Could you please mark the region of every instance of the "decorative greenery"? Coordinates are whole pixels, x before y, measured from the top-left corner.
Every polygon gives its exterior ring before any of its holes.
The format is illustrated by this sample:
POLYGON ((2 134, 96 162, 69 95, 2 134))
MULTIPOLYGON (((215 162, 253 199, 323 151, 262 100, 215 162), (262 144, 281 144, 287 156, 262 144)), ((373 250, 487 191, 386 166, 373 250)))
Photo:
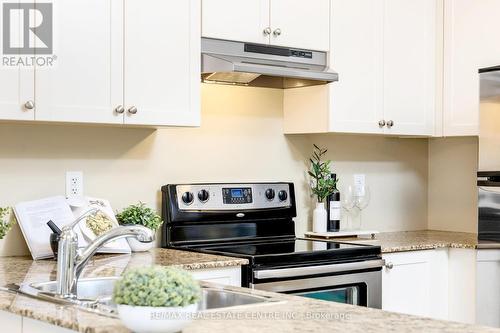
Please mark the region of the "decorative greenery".
POLYGON ((145 267, 128 270, 119 281, 115 284, 113 295, 113 299, 116 304, 122 304, 134 306, 167 307, 184 307, 195 303, 199 300, 201 291, 199 284, 188 272, 178 268, 158 266, 152 267, 145 267))
POLYGON ((131 224, 138 225, 142 225, 151 229, 155 231, 160 227, 163 222, 160 216, 155 213, 151 208, 146 207, 144 203, 140 202, 135 205, 131 205, 118 214, 116 216, 120 224, 125 225, 131 224))
POLYGON ((311 187, 313 194, 317 196, 318 202, 323 202, 325 198, 336 190, 337 182, 339 180, 332 179, 330 173, 331 173, 330 168, 331 160, 322 161, 322 157, 327 153, 327 149, 321 148, 314 144, 313 143, 313 147, 314 147, 312 156, 309 160, 311 164, 310 169, 308 173, 311 178, 311 187))
POLYGON ((10 217, 11 212, 11 208, 10 207, 6 207, 4 208, 0 207, 0 239, 3 239, 5 236, 15 223, 15 219, 10 217))

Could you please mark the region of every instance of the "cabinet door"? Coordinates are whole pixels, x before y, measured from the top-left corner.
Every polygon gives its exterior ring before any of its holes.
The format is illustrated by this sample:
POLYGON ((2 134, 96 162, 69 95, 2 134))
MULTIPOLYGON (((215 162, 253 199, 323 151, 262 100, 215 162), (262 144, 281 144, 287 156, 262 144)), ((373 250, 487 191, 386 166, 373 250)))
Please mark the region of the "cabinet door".
POLYGON ((22 317, 18 315, 8 312, 4 311, 0 311, 0 321, 2 328, 2 332, 17 333, 22 333, 22 317))
POLYGON ((215 283, 225 285, 236 286, 241 287, 241 269, 240 265, 235 267, 227 267, 208 269, 199 269, 191 271, 191 273, 195 279, 215 283))
POLYGON ((496 66, 500 64, 500 22, 497 15, 500 11, 500 2, 496 0, 485 0, 472 2, 467 0, 445 0, 444 4, 445 14, 444 43, 444 97, 443 106, 444 110, 443 131, 445 136, 479 135, 479 80, 478 69, 483 67, 496 66))
POLYGON ((332 0, 331 17, 331 44, 330 63, 332 68, 339 73, 339 81, 329 85, 330 93, 330 130, 334 132, 367 133, 383 133, 383 128, 378 125, 379 121, 383 120, 383 111, 382 96, 383 92, 382 77, 383 51, 382 45, 383 41, 382 31, 383 27, 383 0, 332 0))
POLYGON ((499 298, 500 294, 500 250, 477 250, 477 264, 476 293, 477 297, 476 306, 476 323, 481 325, 497 327, 500 327, 500 302, 499 298))
POLYGON ((269 43, 269 35, 264 30, 269 27, 269 10, 270 0, 202 0, 202 36, 213 38, 267 44, 269 43))
POLYGON ((448 254, 447 249, 439 249, 435 250, 417 251, 388 254, 383 256, 386 261, 386 268, 384 268, 382 278, 382 309, 401 313, 424 316, 439 319, 448 319, 448 254))
POLYGON ((36 120, 50 121, 123 124, 123 115, 115 112, 115 108, 123 103, 123 17, 123 0, 75 0, 58 2, 54 7, 54 31, 55 45, 54 52, 57 57, 53 68, 40 68, 36 70, 36 101, 36 120))
POLYGON ((436 40, 437 0, 385 0, 384 29, 384 82, 384 115, 387 122, 392 121, 394 125, 386 128, 386 133, 401 135, 433 135, 434 129, 436 82, 436 40))
POLYGON ((171 0, 126 0, 125 5, 125 70, 124 93, 126 109, 125 124, 150 125, 198 125, 200 113, 200 0, 175 1, 171 0))
MULTIPOLYGON (((22 66, 16 67, 1 65, 0 68, 0 120, 34 120, 35 116, 35 109, 28 109, 24 107, 25 103, 29 101, 34 101, 34 72, 31 67, 26 67, 22 66)), ((11 43, 17 43, 17 46, 22 45, 23 37, 21 32, 22 12, 18 10, 13 10, 5 15, 10 15, 11 23, 9 29, 11 43)), ((15 57, 19 55, 15 55, 4 54, 5 57, 15 57)))
POLYGON ((425 316, 429 316, 430 290, 431 283, 430 278, 430 261, 426 254, 422 254, 418 256, 400 256, 394 255, 385 257, 387 267, 383 270, 382 287, 383 294, 382 305, 383 310, 416 315, 425 316))
POLYGON ((330 47, 329 35, 330 29, 330 0, 311 0, 307 1, 299 0, 271 0, 270 18, 272 34, 271 35, 271 44, 275 45, 325 51, 329 51, 330 47))

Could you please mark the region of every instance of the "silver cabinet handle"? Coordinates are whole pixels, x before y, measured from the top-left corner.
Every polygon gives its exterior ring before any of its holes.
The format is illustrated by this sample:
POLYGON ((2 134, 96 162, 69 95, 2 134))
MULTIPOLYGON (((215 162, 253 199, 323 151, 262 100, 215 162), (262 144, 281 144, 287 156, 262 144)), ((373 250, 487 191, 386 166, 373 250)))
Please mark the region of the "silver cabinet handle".
POLYGON ((394 125, 394 124, 393 120, 389 120, 388 122, 387 120, 387 127, 390 128, 394 125))
POLYGON ((25 103, 24 105, 25 109, 30 110, 34 109, 35 105, 33 101, 30 100, 26 102, 25 103))
POLYGON ((386 124, 385 120, 380 120, 378 123, 379 127, 384 127, 386 124))
POLYGON ((282 32, 280 28, 278 28, 273 31, 273 35, 276 37, 281 35, 282 32))
POLYGON ((268 27, 263 30, 263 34, 267 36, 271 34, 272 31, 270 27, 268 27))
POLYGON ((392 262, 389 262, 385 264, 385 267, 388 269, 393 269, 394 266, 392 262))
POLYGON ((128 109, 128 113, 132 114, 136 114, 138 110, 137 107, 133 106, 128 109))
POLYGON ((122 105, 118 105, 115 109, 114 111, 118 114, 123 114, 125 110, 123 106, 122 105))

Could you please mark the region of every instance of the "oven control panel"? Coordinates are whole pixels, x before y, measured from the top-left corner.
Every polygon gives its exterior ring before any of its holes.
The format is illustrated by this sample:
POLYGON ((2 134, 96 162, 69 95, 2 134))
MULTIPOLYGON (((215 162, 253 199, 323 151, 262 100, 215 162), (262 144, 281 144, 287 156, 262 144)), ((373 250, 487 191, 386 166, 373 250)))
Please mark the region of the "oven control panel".
POLYGON ((176 185, 177 205, 180 210, 236 210, 276 208, 291 207, 290 191, 290 187, 288 183, 255 183, 253 184, 192 184, 176 185))

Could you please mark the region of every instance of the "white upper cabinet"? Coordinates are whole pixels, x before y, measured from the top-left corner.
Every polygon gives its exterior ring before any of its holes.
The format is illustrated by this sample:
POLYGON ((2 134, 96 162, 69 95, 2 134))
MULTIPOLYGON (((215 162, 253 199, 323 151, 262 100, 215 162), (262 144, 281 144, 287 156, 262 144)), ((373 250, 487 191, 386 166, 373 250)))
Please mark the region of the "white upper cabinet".
POLYGON ((335 132, 368 133, 383 133, 383 128, 378 126, 378 122, 383 119, 383 86, 381 81, 383 66, 382 23, 383 11, 380 0, 332 0, 331 24, 331 46, 332 52, 329 65, 339 73, 339 81, 328 86, 330 93, 331 116, 329 121, 331 131, 335 132))
MULTIPOLYGON (((3 65, 0 68, 0 119, 5 120, 33 120, 35 116, 34 103, 34 71, 28 67, 11 67, 3 65)), ((10 45, 17 47, 21 46, 23 36, 21 32, 21 11, 12 11, 10 17, 12 30, 10 31, 9 39, 10 45)), ((7 43, 7 40, 3 40, 3 43, 7 43)), ((5 54, 7 57, 11 55, 5 54)))
POLYGON ((34 75, 32 69, 12 68, 0 68, 0 120, 34 120, 35 115, 34 102, 34 75))
POLYGON ((330 17, 329 16, 330 0, 251 0, 202 0, 202 36, 213 38, 238 41, 317 50, 322 51, 328 51, 330 43, 329 38, 330 17))
POLYGON ((269 28, 270 0, 202 0, 202 33, 203 37, 250 42, 262 44, 267 44, 270 40, 270 35, 264 31, 269 28))
POLYGON ((330 49, 329 33, 330 29, 330 18, 328 14, 330 9, 330 0, 271 0, 270 19, 270 26, 272 30, 271 37, 271 44, 275 45, 326 51, 330 49))
POLYGON ((479 81, 478 68, 500 65, 500 21, 498 17, 500 10, 500 1, 494 0, 473 1, 465 0, 444 0, 445 15, 444 44, 444 65, 443 136, 477 135, 479 128, 479 81))
POLYGON ((125 124, 150 125, 166 125, 181 126, 198 125, 200 121, 200 6, 199 0, 189 0, 179 1, 167 0, 126 0, 125 5, 125 55, 124 88, 125 124))
POLYGON ((54 50, 57 57, 53 68, 37 68, 35 90, 36 120, 50 121, 119 124, 123 123, 123 115, 114 111, 116 107, 123 104, 123 91, 122 87, 123 77, 123 0, 75 0, 70 2, 60 1, 55 7, 54 18, 57 46, 54 50))
POLYGON ((59 2, 54 7, 54 53, 57 57, 52 67, 38 67, 32 72, 24 68, 3 70, 0 76, 0 119, 32 120, 62 122, 116 124, 128 124, 148 126, 198 126, 200 122, 200 50, 201 0, 174 1, 170 0, 75 0, 70 2, 59 2))
POLYGON ((331 0, 331 38, 330 67, 339 73, 339 81, 323 86, 293 89, 286 90, 284 96, 285 133, 326 132, 426 136, 433 136, 436 107, 436 83, 438 75, 436 71, 436 59, 439 54, 436 47, 438 30, 436 26, 439 15, 439 0, 331 0), (313 111, 309 106, 311 93, 327 97, 315 102, 313 111), (319 120, 316 125, 311 124, 311 118, 319 120))
POLYGON ((436 109, 435 99, 437 70, 436 63, 437 52, 436 47, 436 36, 438 32, 436 25, 438 0, 385 0, 384 11, 383 46, 384 50, 383 75, 383 95, 385 130, 387 134, 408 135, 421 135, 430 136, 434 134, 434 121, 436 109))

